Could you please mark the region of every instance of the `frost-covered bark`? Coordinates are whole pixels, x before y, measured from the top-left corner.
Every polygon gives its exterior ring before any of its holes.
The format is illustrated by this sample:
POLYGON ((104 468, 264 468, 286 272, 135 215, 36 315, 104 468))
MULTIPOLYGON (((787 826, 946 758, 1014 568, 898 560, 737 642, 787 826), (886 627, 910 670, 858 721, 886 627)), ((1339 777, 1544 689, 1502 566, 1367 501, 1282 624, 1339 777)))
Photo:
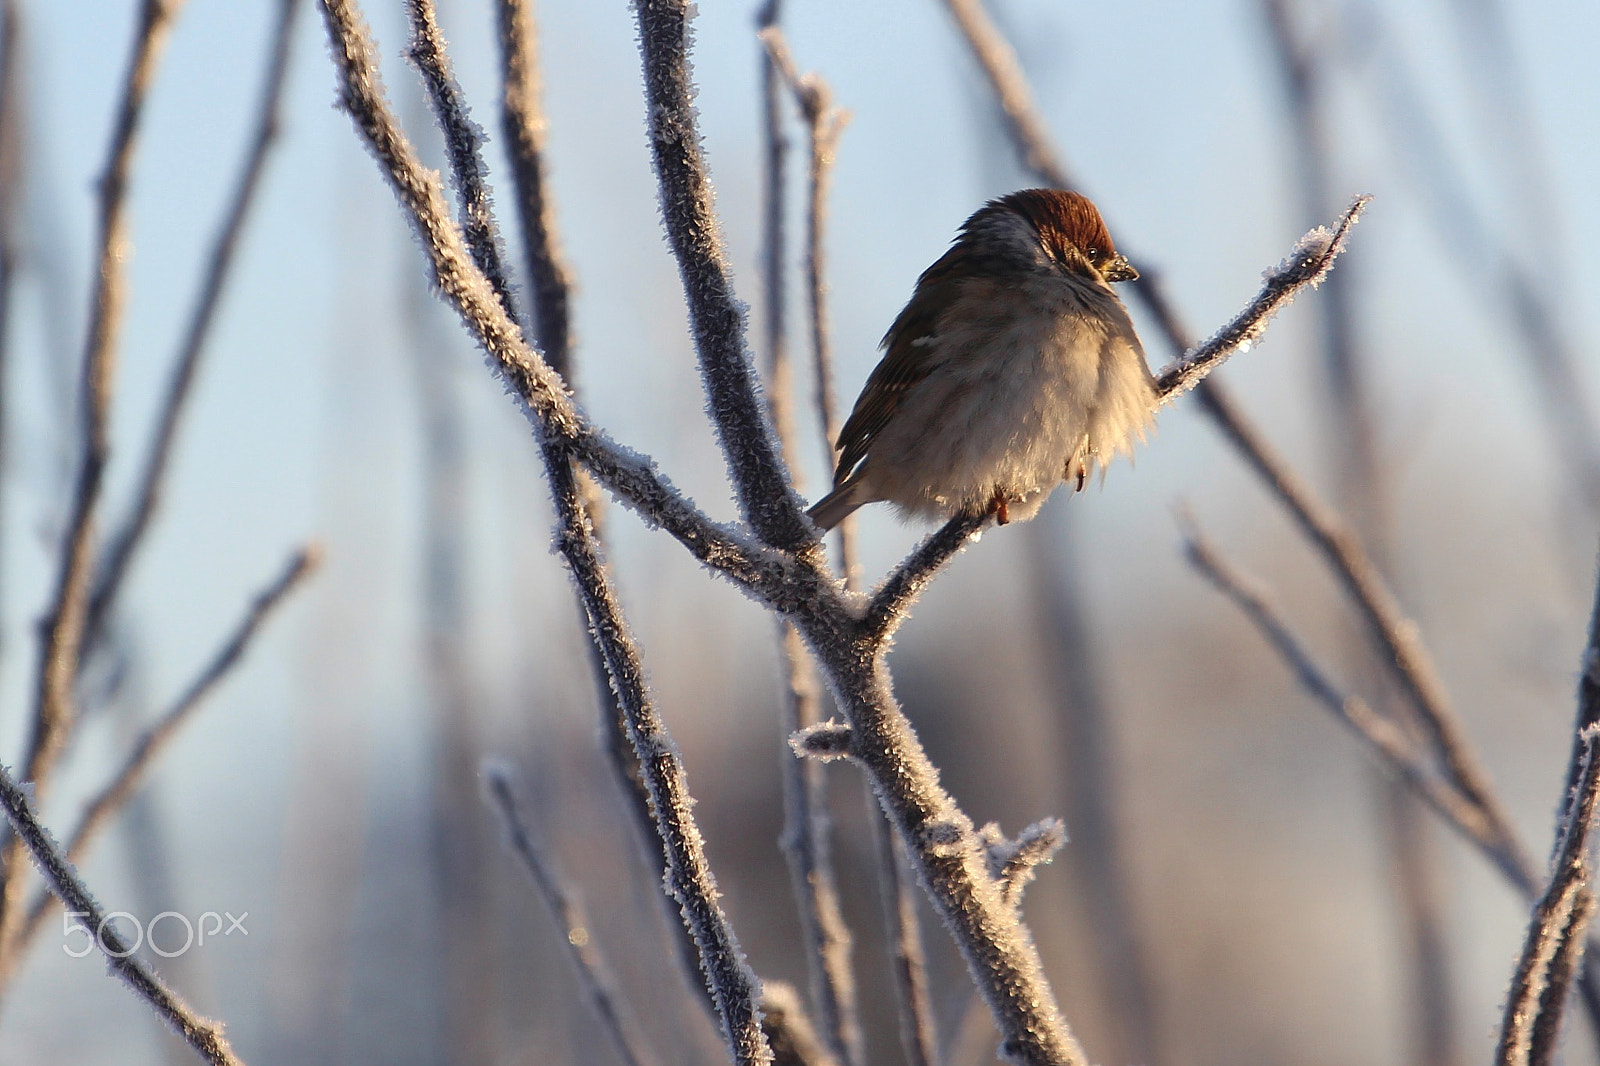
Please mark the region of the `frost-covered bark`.
POLYGON ((107 918, 107 912, 98 904, 47 830, 37 821, 30 796, 6 768, 0 765, 0 801, 16 838, 31 855, 53 893, 78 917, 84 930, 106 956, 110 970, 151 1006, 168 1025, 213 1066, 242 1066, 223 1034, 222 1027, 195 1014, 134 951, 107 918))
POLYGON ((708 402, 745 518, 767 544, 795 550, 815 541, 815 532, 804 518, 757 394, 757 385, 745 339, 743 307, 735 297, 703 157, 693 102, 693 83, 688 55, 690 6, 687 0, 634 0, 646 89, 647 123, 667 237, 679 266, 708 402))

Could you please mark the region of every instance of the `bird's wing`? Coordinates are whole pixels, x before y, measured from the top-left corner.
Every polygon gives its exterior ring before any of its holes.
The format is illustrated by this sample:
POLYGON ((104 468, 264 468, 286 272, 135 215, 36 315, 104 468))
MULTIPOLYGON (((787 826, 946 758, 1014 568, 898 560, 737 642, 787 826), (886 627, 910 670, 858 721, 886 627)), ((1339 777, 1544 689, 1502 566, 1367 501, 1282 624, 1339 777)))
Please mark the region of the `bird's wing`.
POLYGON ((950 252, 923 274, 912 297, 888 331, 882 343, 886 354, 870 375, 836 442, 840 453, 834 481, 835 487, 843 483, 866 456, 873 439, 889 422, 907 391, 925 378, 933 368, 932 352, 942 311, 950 306, 957 281, 952 277, 950 252))

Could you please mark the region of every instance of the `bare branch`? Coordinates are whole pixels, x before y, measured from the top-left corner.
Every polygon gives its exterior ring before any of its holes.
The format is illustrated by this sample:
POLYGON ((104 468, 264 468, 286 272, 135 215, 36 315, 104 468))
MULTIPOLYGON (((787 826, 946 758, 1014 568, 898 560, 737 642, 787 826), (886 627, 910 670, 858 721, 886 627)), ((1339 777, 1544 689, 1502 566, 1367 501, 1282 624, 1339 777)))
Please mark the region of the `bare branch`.
MULTIPOLYGON (((864 1061, 852 959, 853 938, 843 916, 832 860, 826 784, 820 761, 804 758, 784 742, 779 751, 786 825, 780 838, 798 910, 817 1021, 831 1057, 846 1066, 864 1061)), ((785 459, 792 463, 798 456, 793 413, 793 385, 787 350, 785 324, 784 164, 787 146, 782 130, 779 76, 781 64, 768 47, 761 56, 762 102, 765 148, 764 254, 768 412, 785 459)), ((778 633, 785 671, 780 731, 785 740, 819 722, 819 694, 813 670, 798 632, 787 622, 779 622, 778 633)), ((758 17, 764 41, 777 31, 778 0, 769 0, 758 17)))
MULTIPOLYGON (((728 918, 717 903, 719 894, 693 813, 684 768, 645 685, 638 650, 617 602, 581 501, 569 455, 548 433, 540 432, 540 446, 557 513, 556 547, 567 563, 627 722, 629 735, 650 793, 657 833, 664 847, 666 888, 677 901, 694 939, 732 1058, 741 1065, 770 1062, 757 1005, 759 983, 744 958, 728 918)), ((416 35, 413 44, 431 57, 423 67, 425 84, 445 135, 463 215, 480 230, 470 260, 480 276, 506 285, 498 238, 484 189, 474 183, 483 170, 477 131, 468 119, 434 23, 431 0, 411 0, 416 35)), ((344 46, 344 54, 370 56, 371 46, 352 6, 338 0, 324 0, 330 37, 344 46)), ((526 352, 548 388, 560 380, 522 342, 519 330, 507 315, 508 336, 526 352)), ((503 316, 510 304, 508 288, 494 293, 503 316)), ((567 401, 558 390, 552 399, 567 401)))
POLYGON ((531 424, 553 443, 569 451, 648 523, 667 530, 701 561, 769 603, 787 602, 813 583, 805 568, 781 553, 766 551, 733 529, 711 521, 663 479, 648 460, 621 447, 591 425, 567 396, 566 384, 527 342, 496 296, 483 271, 474 264, 458 228, 451 222, 437 175, 423 167, 386 103, 368 35, 345 0, 324 0, 338 75, 340 100, 389 181, 428 256, 434 283, 490 358, 490 364, 520 401, 531 424))
POLYGON ((1371 198, 1363 195, 1356 198, 1340 218, 1332 231, 1319 226, 1302 237, 1286 260, 1265 274, 1262 290, 1243 311, 1208 340, 1162 370, 1156 377, 1156 393, 1166 404, 1193 388, 1232 354, 1248 350, 1265 331, 1272 317, 1288 304, 1301 289, 1307 286, 1315 287, 1329 274, 1334 260, 1343 249, 1351 227, 1357 222, 1371 198))
POLYGON ((1024 890, 1033 879, 1039 866, 1051 862, 1055 854, 1067 841, 1066 827, 1058 818, 1047 818, 1028 826, 1014 839, 1005 838, 997 823, 987 823, 980 831, 988 845, 991 874, 1001 885, 1003 894, 1008 902, 1020 906, 1024 890))
POLYGON ((667 236, 679 265, 709 404, 745 517, 764 542, 789 551, 815 544, 813 527, 803 518, 801 502, 791 487, 774 435, 764 416, 745 340, 743 314, 733 291, 702 153, 692 94, 688 54, 688 0, 634 0, 646 89, 647 119, 667 236))
POLYGON ((460 209, 460 227, 472 259, 485 276, 510 319, 521 322, 504 263, 502 245, 493 215, 486 165, 482 159, 483 132, 470 117, 464 96, 452 73, 432 0, 407 0, 407 9, 413 33, 407 55, 423 78, 437 123, 441 130, 460 209))
POLYGON ((1268 601, 1267 593, 1224 561, 1191 523, 1186 531, 1184 549, 1189 562, 1245 614, 1289 666, 1308 693, 1357 734, 1381 760, 1494 863, 1524 893, 1532 890, 1518 852, 1502 837, 1496 824, 1474 799, 1434 773, 1400 727, 1375 712, 1362 698, 1344 693, 1317 664, 1268 601))
MULTIPOLYGON (((787 347, 787 314, 785 194, 788 141, 783 130, 780 83, 783 73, 769 47, 761 53, 760 69, 763 136, 763 195, 762 216, 763 312, 766 350, 765 385, 768 414, 787 462, 792 466, 796 460, 792 375, 787 347)), ((781 0, 766 0, 756 18, 761 40, 776 29, 781 0)), ((791 474, 798 492, 802 480, 797 470, 791 474)))
POLYGON ((989 515, 963 515, 953 518, 922 542, 879 586, 868 605, 862 624, 864 635, 876 644, 887 641, 904 621, 912 604, 942 568, 987 526, 989 515))
POLYGON ((1003 1056, 1024 1066, 1080 1066, 1088 1061, 1059 1011, 1034 942, 1016 909, 1005 901, 988 868, 988 850, 972 822, 940 784, 939 775, 892 694, 881 645, 868 645, 865 637, 845 644, 832 639, 820 620, 802 619, 808 639, 834 691, 836 703, 851 725, 852 757, 866 768, 882 806, 911 853, 924 886, 966 961, 968 972, 986 1000, 1004 1040, 1003 1056))
POLYGON ((540 348, 552 369, 570 384, 572 380, 570 311, 571 275, 556 238, 555 216, 546 191, 544 152, 546 122, 540 102, 540 78, 531 0, 499 0, 497 6, 502 68, 502 131, 506 140, 533 297, 534 332, 540 348))
POLYGON ((937 1066, 942 1062, 926 965, 921 926, 917 913, 913 879, 904 867, 901 847, 872 793, 869 780, 867 794, 880 880, 880 891, 886 928, 890 931, 891 967, 895 984, 896 1002, 901 1041, 908 1066, 937 1066))
POLYGON ((656 1058, 639 1034, 604 956, 593 936, 585 912, 570 890, 551 858, 535 845, 518 807, 506 769, 498 765, 486 763, 482 769, 487 801, 496 806, 505 822, 508 849, 519 859, 560 929, 568 958, 597 1017, 626 1066, 655 1066, 656 1058))
POLYGON ((109 542, 100 559, 90 596, 84 646, 93 647, 122 585, 132 559, 158 507, 179 426, 206 347, 244 225, 255 201, 270 150, 277 141, 283 92, 299 0, 280 0, 275 34, 268 53, 268 68, 257 113, 257 122, 229 208, 213 244, 196 302, 158 414, 156 429, 135 489, 129 514, 109 542))
POLYGON ((178 1035, 214 1066, 243 1066, 223 1034, 222 1027, 195 1014, 126 943, 43 826, 38 821, 27 793, 6 768, 0 765, 0 802, 17 837, 32 855, 51 890, 81 923, 107 958, 109 968, 157 1013, 178 1035))
MULTIPOLYGON (((146 772, 197 709, 243 658, 259 631, 278 607, 318 568, 321 550, 312 545, 293 554, 283 572, 257 595, 246 614, 216 653, 168 710, 141 733, 121 767, 87 804, 67 843, 66 858, 73 863, 81 861, 93 839, 143 784, 146 772)), ((47 916, 55 897, 44 893, 35 898, 13 943, 7 945, 5 956, 13 970, 47 916)))
MULTIPOLYGON (((827 193, 838 142, 850 114, 833 106, 831 90, 817 74, 799 75, 780 29, 774 24, 766 24, 760 35, 766 48, 767 68, 782 74, 794 95, 807 126, 809 151, 806 259, 807 288, 814 371, 814 400, 819 418, 826 468, 831 470, 835 461, 835 446, 840 430, 834 399, 832 357, 826 298, 825 241, 827 193)), ((848 587, 854 587, 856 569, 855 523, 849 516, 837 527, 841 569, 848 587)))
MULTIPOLYGON (((23 776, 42 798, 75 719, 74 683, 78 673, 87 618, 93 551, 93 530, 109 448, 109 426, 116 344, 125 297, 125 267, 129 252, 126 194, 144 105, 172 20, 183 0, 143 0, 105 166, 99 182, 99 221, 95 281, 80 380, 82 451, 54 589, 45 622, 36 681, 36 701, 23 776)), ((20 843, 10 837, 0 849, 0 945, 10 941, 20 917, 21 889, 14 874, 20 859, 20 843)))
POLYGON ((1471 11, 1475 54, 1469 86, 1479 91, 1481 118, 1492 114, 1491 159, 1507 178, 1507 192, 1526 209, 1515 247, 1497 236, 1463 180, 1461 164, 1452 159, 1441 129, 1378 6, 1368 3, 1346 7, 1360 22, 1344 31, 1369 43, 1376 60, 1376 94, 1385 113, 1379 127, 1390 137, 1391 151, 1402 170, 1409 171, 1421 192, 1420 205, 1446 246, 1460 252, 1446 258, 1500 303, 1510 326, 1520 335, 1537 394, 1546 416, 1542 422, 1590 514, 1600 507, 1600 431, 1588 396, 1582 358, 1563 325, 1559 295, 1552 294, 1549 277, 1560 272, 1551 242, 1548 177, 1534 144, 1536 123, 1514 120, 1520 94, 1505 45, 1490 28, 1501 22, 1495 4, 1478 1, 1452 4, 1459 14, 1471 11))
MULTIPOLYGON (((785 823, 780 843, 789 867, 793 892, 797 902, 818 1022, 832 1056, 845 1066, 863 1061, 855 982, 851 964, 853 938, 843 916, 831 856, 830 833, 831 823, 826 806, 826 789, 820 761, 802 756, 785 744, 781 751, 785 823)), ((780 623, 780 643, 786 668, 784 711, 779 727, 786 738, 818 722, 819 695, 805 648, 792 624, 780 623)))
MULTIPOLYGON (((1497 1066, 1546 1066, 1554 1060, 1565 1003, 1584 948, 1586 929, 1597 904, 1589 883, 1588 844, 1600 804, 1600 759, 1595 758, 1600 727, 1590 726, 1579 731, 1574 750, 1576 761, 1571 768, 1578 789, 1565 797, 1564 817, 1558 828, 1554 868, 1548 886, 1535 906, 1508 997, 1496 1057, 1497 1066)), ((1600 647, 1592 638, 1585 658, 1593 659, 1600 647)))

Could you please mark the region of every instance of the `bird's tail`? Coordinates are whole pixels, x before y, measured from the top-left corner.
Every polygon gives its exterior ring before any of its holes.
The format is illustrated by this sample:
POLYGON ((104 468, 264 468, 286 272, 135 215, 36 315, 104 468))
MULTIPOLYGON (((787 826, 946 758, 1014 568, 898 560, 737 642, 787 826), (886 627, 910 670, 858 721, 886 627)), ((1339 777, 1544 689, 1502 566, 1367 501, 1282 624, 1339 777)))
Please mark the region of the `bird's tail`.
POLYGON ((824 531, 831 530, 857 509, 875 500, 857 472, 811 507, 806 513, 812 522, 824 531))

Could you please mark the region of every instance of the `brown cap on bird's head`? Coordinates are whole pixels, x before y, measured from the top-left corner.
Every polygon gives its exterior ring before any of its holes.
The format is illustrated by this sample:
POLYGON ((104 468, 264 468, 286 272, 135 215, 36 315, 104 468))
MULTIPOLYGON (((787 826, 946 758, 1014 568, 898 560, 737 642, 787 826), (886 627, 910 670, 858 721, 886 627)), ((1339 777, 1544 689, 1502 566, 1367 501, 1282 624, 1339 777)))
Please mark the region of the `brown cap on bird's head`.
POLYGON ((1118 254, 1099 211, 1089 199, 1076 192, 1050 189, 1028 189, 1012 193, 995 201, 990 205, 1009 209, 1028 221, 1039 234, 1041 241, 1054 257, 1066 261, 1075 253, 1082 257, 1107 281, 1129 281, 1138 279, 1138 273, 1124 257, 1118 254))

